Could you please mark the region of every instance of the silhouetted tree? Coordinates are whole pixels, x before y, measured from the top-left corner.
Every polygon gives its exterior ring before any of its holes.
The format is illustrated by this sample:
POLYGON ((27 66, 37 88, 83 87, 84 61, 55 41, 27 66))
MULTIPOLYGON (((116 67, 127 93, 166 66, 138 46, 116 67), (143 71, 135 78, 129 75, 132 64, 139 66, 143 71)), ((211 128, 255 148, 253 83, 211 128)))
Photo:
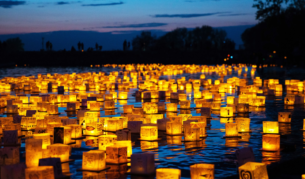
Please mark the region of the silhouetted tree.
POLYGON ((149 31, 143 31, 140 36, 136 36, 133 40, 132 42, 133 50, 140 51, 148 51, 152 49, 153 49, 154 46, 157 38, 155 37, 157 36, 152 36, 151 32, 149 31))
POLYGON ((2 43, 1 47, 2 51, 12 52, 23 51, 24 51, 24 45, 19 37, 15 38, 12 38, 8 39, 2 43))
POLYGON ((99 47, 99 51, 102 51, 102 48, 104 47, 100 46, 99 47))
POLYGON ((127 49, 128 51, 130 48, 130 42, 128 42, 127 49))
POLYGON ((96 43, 95 46, 96 51, 98 51, 99 47, 98 43, 96 43))
POLYGON ((91 47, 90 46, 87 50, 87 52, 91 52, 95 50, 91 47))
POLYGON ((71 48, 71 52, 75 52, 76 50, 73 45, 71 48))
POLYGON ((123 45, 123 51, 126 51, 127 49, 127 42, 128 41, 124 40, 123 45))
POLYGON ((46 50, 49 50, 50 48, 50 41, 47 41, 46 44, 46 50))
POLYGON ((79 41, 77 45, 78 47, 78 51, 82 50, 81 49, 81 43, 79 41))
POLYGON ((84 50, 84 45, 85 44, 81 43, 81 49, 84 50))

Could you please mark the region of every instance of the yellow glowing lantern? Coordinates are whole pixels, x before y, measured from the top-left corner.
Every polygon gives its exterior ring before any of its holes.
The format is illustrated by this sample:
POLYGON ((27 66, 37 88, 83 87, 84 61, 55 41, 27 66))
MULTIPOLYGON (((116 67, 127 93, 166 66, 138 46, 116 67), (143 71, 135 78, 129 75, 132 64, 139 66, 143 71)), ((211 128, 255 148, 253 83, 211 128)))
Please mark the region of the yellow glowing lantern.
POLYGON ((186 127, 184 124, 184 137, 185 141, 199 141, 200 139, 200 128, 192 128, 189 126, 190 127, 186 127))
POLYGON ((126 163, 127 161, 127 146, 110 146, 106 147, 106 163, 113 164, 117 164, 126 163))
POLYGON ((124 105, 123 108, 123 112, 126 114, 131 114, 134 108, 134 105, 124 105))
POLYGON ((279 123, 275 121, 263 121, 263 133, 268 133, 275 134, 279 133, 279 123))
POLYGON ((154 160, 155 162, 154 155, 155 154, 149 153, 136 153, 138 154, 133 154, 131 157, 131 172, 132 174, 145 175, 153 174, 155 171, 155 165, 154 160))
POLYGON ((25 147, 26 163, 27 167, 35 167, 39 166, 39 159, 43 158, 42 157, 42 139, 26 139, 26 149, 25 147))
POLYGON ((69 145, 61 144, 51 144, 53 145, 48 145, 47 148, 48 149, 50 150, 50 157, 53 158, 60 158, 61 160, 61 162, 67 162, 69 161, 70 147, 69 145))
POLYGON ((256 179, 266 179, 270 178, 268 176, 266 165, 262 163, 251 162, 247 162, 247 163, 243 165, 238 168, 239 172, 239 175, 240 179, 249 179, 247 178, 256 179))
POLYGON ((95 171, 99 171, 105 169, 106 165, 106 156, 105 151, 95 150, 90 150, 92 151, 84 152, 83 151, 82 162, 82 170, 95 171))
POLYGON ((291 116, 292 116, 291 112, 278 112, 278 122, 289 123, 291 123, 291 116))
POLYGON ((70 124, 66 126, 71 127, 71 139, 80 138, 82 137, 82 126, 81 126, 77 124, 70 124))
POLYGON ((110 118, 110 119, 105 120, 104 126, 104 130, 109 131, 115 131, 123 129, 123 121, 119 119, 114 118, 110 118))
POLYGON ((19 96, 19 99, 24 103, 22 104, 26 104, 29 103, 29 99, 28 96, 19 96))
POLYGON ((227 104, 234 104, 235 100, 234 101, 235 97, 233 96, 227 96, 227 104))
POLYGON ((187 99, 187 95, 185 94, 180 94, 178 95, 179 101, 186 101, 187 99))
POLYGON ((148 114, 153 114, 158 113, 158 104, 150 102, 146 102, 148 103, 143 103, 143 111, 148 114))
POLYGON ((289 95, 285 97, 284 100, 284 104, 287 105, 294 105, 295 103, 295 96, 293 95, 289 95))
POLYGON ((238 136, 237 124, 235 123, 226 123, 225 126, 225 136, 228 137, 234 137, 238 136))
POLYGON ((183 109, 190 109, 190 103, 192 103, 188 100, 186 101, 182 101, 178 102, 180 103, 180 108, 183 109))
POLYGON ((171 135, 175 135, 183 133, 182 132, 182 123, 168 122, 166 124, 166 133, 171 135))
POLYGON ((303 119, 303 130, 305 130, 305 119, 303 119))
POLYGON ((280 148, 280 135, 272 134, 265 134, 264 136, 263 134, 262 141, 262 150, 271 151, 278 151, 280 148))
POLYGON ((156 170, 156 179, 169 179, 167 178, 174 179, 180 179, 181 177, 181 171, 180 169, 164 168, 159 168, 157 169, 156 170))
POLYGON ((172 112, 176 112, 177 110, 177 103, 167 103, 166 105, 167 111, 172 112))
POLYGON ((158 128, 159 127, 150 125, 148 126, 142 125, 141 128, 140 135, 140 139, 143 140, 157 140, 158 138, 158 128))
POLYGON ((56 105, 50 104, 49 106, 48 104, 47 112, 50 114, 58 114, 58 105, 56 105))
POLYGON ((16 105, 7 105, 7 113, 10 114, 17 114, 18 112, 18 106, 16 105))
POLYGON ((179 98, 179 94, 177 93, 172 92, 171 94, 170 92, 170 99, 174 100, 178 100, 179 98))
POLYGON ((201 99, 202 97, 202 93, 200 91, 196 91, 195 93, 194 91, 194 98, 197 99, 201 99))
POLYGON ((240 113, 248 113, 249 111, 249 104, 246 104, 241 103, 237 104, 237 112, 240 113))
POLYGON ((233 108, 231 107, 221 107, 220 110, 220 116, 223 117, 232 117, 233 115, 233 108))
POLYGON ((42 133, 40 134, 33 134, 33 139, 41 139, 42 141, 42 149, 47 149, 47 146, 51 144, 50 134, 48 133, 42 133))
POLYGON ((210 179, 214 179, 214 164, 206 164, 202 163, 200 164, 195 164, 190 166, 191 179, 200 179, 204 176, 206 178, 210 179))
POLYGON ((128 98, 128 92, 119 92, 118 99, 123 100, 127 100, 128 98))
POLYGON ((114 101, 105 101, 104 104, 104 109, 107 110, 111 110, 115 108, 115 104, 114 101))
POLYGON ((103 150, 106 151, 106 147, 114 145, 114 144, 117 140, 117 135, 112 134, 114 135, 107 134, 109 135, 102 135, 98 137, 98 142, 99 150, 103 150))
POLYGON ((132 141, 130 140, 119 140, 121 141, 116 141, 114 144, 114 146, 122 146, 127 147, 127 157, 131 157, 132 153, 132 141))
POLYGON ((93 122, 89 122, 91 123, 86 123, 85 134, 87 135, 91 135, 96 136, 102 134, 103 124, 104 123, 93 122))
POLYGON ((38 167, 26 168, 25 171, 25 179, 31 179, 35 178, 36 179, 42 179, 49 178, 51 179, 55 178, 54 173, 54 171, 53 166, 36 166, 38 167))
POLYGON ((239 132, 250 132, 250 123, 251 119, 249 118, 237 118, 235 119, 237 126, 238 133, 239 132))

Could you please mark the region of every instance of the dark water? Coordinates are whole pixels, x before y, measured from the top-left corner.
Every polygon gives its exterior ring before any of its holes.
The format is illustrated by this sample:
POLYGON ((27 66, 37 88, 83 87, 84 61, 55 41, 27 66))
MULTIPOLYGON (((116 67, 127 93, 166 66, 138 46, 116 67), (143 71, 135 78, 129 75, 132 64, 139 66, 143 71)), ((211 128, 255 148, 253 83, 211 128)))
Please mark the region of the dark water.
MULTIPOLYGON (((251 112, 249 116, 251 123, 250 127, 252 132, 244 135, 241 139, 235 139, 223 138, 225 131, 225 123, 218 118, 218 113, 214 111, 212 115, 211 125, 207 132, 208 137, 200 142, 176 142, 176 144, 168 144, 172 142, 159 130, 159 136, 163 139, 156 142, 142 142, 134 140, 133 153, 150 152, 155 153, 156 167, 177 168, 182 169, 182 178, 190 178, 189 166, 198 163, 210 163, 215 164, 215 178, 222 178, 237 174, 237 167, 235 163, 235 153, 236 149, 244 147, 252 147, 254 152, 256 161, 268 164, 279 161, 287 160, 303 153, 303 134, 302 127, 305 109, 303 105, 286 107, 283 103, 284 92, 282 97, 266 97, 266 106, 263 108, 251 108, 251 112), (281 124, 280 127, 282 151, 277 153, 270 152, 268 153, 260 151, 262 147, 262 121, 277 121, 278 112, 289 111, 293 112, 291 124, 281 124), (296 150, 284 150, 294 145, 296 146, 296 150)), ((24 75, 25 76, 50 73, 52 74, 57 73, 61 74, 65 73, 96 72, 102 71, 107 72, 115 70, 118 71, 121 69, 103 68, 91 68, 87 67, 79 68, 53 68, 30 67, 18 68, 0 69, 0 78, 8 76, 16 77, 24 75)), ((86 146, 85 141, 82 141, 81 147, 72 149, 72 158, 76 160, 69 164, 69 171, 72 175, 71 178, 82 178, 82 172, 77 172, 76 169, 81 168, 82 162, 82 152, 97 148, 90 146, 86 146)), ((261 76, 268 80, 268 75, 280 79, 280 83, 284 83, 285 76, 281 76, 283 70, 279 68, 271 68, 265 69, 264 74, 256 73, 256 76, 261 76)), ((106 173, 107 178, 134 178, 136 177, 125 174, 123 169, 127 167, 126 165, 122 170, 112 171, 106 173)), ((199 79, 200 74, 184 74, 173 76, 162 76, 163 79, 176 79, 185 76, 187 81, 190 78, 199 79)), ((136 106, 141 106, 141 102, 137 102, 132 95, 137 89, 130 89, 129 96, 127 104, 132 104, 136 106)), ((249 79, 249 84, 252 84, 252 80, 254 76, 251 77, 249 68, 247 77, 239 76, 234 72, 224 78, 226 79, 235 76, 249 79)), ((117 107, 115 116, 119 116, 123 111, 123 105, 120 101, 116 101, 117 107)), ((218 79, 219 76, 211 74, 206 74, 206 79, 218 79)), ((62 116, 67 115, 65 111, 65 106, 58 109, 62 116)), ((201 116, 196 110, 190 110, 192 116, 201 116)), ((195 107, 193 99, 190 107, 195 107)), ((101 116, 105 116, 105 112, 101 110, 101 116)), ((133 136, 133 140, 137 138, 137 136, 133 136)), ((226 106, 223 101, 222 106, 226 106)), ((228 96, 233 94, 224 94, 228 96)), ((233 95, 238 96, 235 92, 233 95)))

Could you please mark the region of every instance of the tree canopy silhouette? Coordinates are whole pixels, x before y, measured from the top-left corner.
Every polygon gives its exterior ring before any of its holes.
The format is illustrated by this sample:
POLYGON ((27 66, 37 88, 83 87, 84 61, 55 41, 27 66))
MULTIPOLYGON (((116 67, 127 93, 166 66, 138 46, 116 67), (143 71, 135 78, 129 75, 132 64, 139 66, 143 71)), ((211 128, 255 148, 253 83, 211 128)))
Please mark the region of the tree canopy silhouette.
POLYGON ((24 45, 19 37, 15 38, 10 38, 5 41, 4 40, 1 44, 0 42, 0 51, 9 52, 13 52, 24 51, 24 45))
POLYGON ((143 31, 140 36, 136 36, 132 41, 133 50, 140 51, 148 51, 153 49, 157 38, 155 37, 157 36, 152 36, 151 32, 149 31, 143 31))

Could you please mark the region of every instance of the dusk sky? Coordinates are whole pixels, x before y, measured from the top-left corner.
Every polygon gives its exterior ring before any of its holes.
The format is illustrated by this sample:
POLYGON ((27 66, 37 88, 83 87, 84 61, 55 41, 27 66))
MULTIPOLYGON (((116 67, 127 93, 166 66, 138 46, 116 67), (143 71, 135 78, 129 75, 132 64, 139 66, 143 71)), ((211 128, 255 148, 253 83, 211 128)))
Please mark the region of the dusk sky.
POLYGON ((179 27, 183 27, 192 28, 204 25, 208 25, 214 27, 237 26, 250 25, 256 24, 255 15, 256 10, 252 8, 253 0, 124 0, 120 1, 112 0, 68 0, 60 1, 36 0, 14 1, 0 1, 0 34, 14 34, 40 32, 65 31, 76 30, 85 31, 110 32, 113 34, 123 33, 123 31, 160 30, 165 31, 169 31, 179 27))

